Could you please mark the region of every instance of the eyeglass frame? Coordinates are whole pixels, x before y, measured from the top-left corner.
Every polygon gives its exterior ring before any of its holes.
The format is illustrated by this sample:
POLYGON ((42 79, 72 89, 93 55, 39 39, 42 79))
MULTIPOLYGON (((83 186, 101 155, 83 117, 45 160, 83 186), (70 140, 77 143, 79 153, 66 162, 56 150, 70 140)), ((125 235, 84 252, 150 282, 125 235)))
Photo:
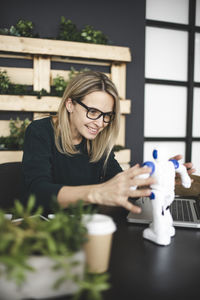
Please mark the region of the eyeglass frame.
POLYGON ((96 120, 100 118, 102 115, 103 117, 103 122, 108 124, 112 122, 113 121, 115 116, 115 112, 103 112, 98 109, 93 107, 89 107, 81 101, 79 100, 72 100, 76 102, 87 110, 86 115, 87 118, 92 120, 96 120), (88 117, 88 114, 91 109, 98 111, 100 113, 98 117, 96 118, 94 118, 88 117), (108 122, 104 120, 104 116, 106 116, 106 115, 110 117, 110 120, 108 122))

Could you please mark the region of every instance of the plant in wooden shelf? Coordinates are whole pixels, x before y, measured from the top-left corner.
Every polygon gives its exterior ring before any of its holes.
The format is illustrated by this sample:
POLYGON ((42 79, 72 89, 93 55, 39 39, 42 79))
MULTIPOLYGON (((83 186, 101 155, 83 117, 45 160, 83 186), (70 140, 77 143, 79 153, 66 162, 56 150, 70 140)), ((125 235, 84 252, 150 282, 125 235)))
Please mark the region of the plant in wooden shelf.
POLYGON ((7 28, 0 29, 0 34, 5 35, 21 36, 26 37, 38 37, 38 34, 35 34, 34 31, 34 25, 32 22, 32 21, 27 20, 19 19, 15 25, 12 25, 9 29, 7 28))
POLYGON ((75 76, 79 73, 82 72, 90 70, 88 68, 84 68, 79 70, 77 70, 73 67, 71 67, 68 76, 68 80, 65 80, 63 76, 57 75, 53 80, 53 84, 51 88, 51 95, 55 95, 61 97, 63 97, 62 96, 69 81, 75 76))
POLYGON ((49 95, 45 89, 43 89, 40 91, 32 91, 27 85, 19 84, 13 84, 10 79, 8 75, 6 70, 0 70, 0 94, 13 95, 35 95, 38 97, 36 98, 41 98, 43 96, 49 95))
POLYGON ((108 39, 106 35, 101 31, 100 30, 96 30, 92 27, 94 26, 87 25, 82 29, 81 34, 82 37, 84 42, 98 44, 108 44, 108 39))
POLYGON ((108 44, 108 39, 106 35, 101 31, 99 30, 95 30, 93 26, 89 25, 85 25, 85 27, 81 30, 79 30, 75 24, 70 20, 65 20, 67 19, 63 16, 62 15, 59 28, 59 32, 57 38, 57 39, 62 40, 73 41, 90 43, 99 44, 108 44))
POLYGON ((75 205, 69 207, 67 211, 58 208, 52 218, 46 218, 42 216, 42 207, 35 209, 35 198, 31 196, 25 208, 19 201, 15 201, 13 212, 14 219, 6 219, 4 211, 0 210, 0 287, 2 299, 17 299, 30 298, 39 299, 76 293, 77 298, 84 291, 92 295, 92 300, 101 299, 101 291, 109 287, 107 282, 108 276, 105 274, 97 276, 88 275, 85 271, 85 256, 82 247, 86 240, 87 230, 82 221, 82 217, 83 213, 92 213, 90 209, 84 207, 81 200, 75 205))
POLYGON ((59 32, 57 38, 59 40, 64 40, 73 41, 82 42, 83 40, 83 38, 81 36, 81 34, 76 25, 70 20, 65 20, 67 19, 63 16, 62 15, 60 22, 59 28, 59 32))
POLYGON ((22 150, 23 146, 24 140, 25 131, 30 122, 30 121, 27 117, 25 120, 21 120, 18 118, 15 120, 10 119, 9 125, 10 131, 10 135, 5 137, 6 136, 1 136, 0 139, 0 149, 7 150, 22 150))

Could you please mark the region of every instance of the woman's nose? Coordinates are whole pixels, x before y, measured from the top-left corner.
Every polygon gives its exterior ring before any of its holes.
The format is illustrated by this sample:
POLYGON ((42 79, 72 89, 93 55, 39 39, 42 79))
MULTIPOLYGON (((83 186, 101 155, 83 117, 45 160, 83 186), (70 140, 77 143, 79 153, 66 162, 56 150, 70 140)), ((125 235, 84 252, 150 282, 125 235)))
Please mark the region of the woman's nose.
POLYGON ((102 116, 94 121, 96 125, 97 124, 99 127, 103 127, 104 123, 103 118, 103 114, 102 116))

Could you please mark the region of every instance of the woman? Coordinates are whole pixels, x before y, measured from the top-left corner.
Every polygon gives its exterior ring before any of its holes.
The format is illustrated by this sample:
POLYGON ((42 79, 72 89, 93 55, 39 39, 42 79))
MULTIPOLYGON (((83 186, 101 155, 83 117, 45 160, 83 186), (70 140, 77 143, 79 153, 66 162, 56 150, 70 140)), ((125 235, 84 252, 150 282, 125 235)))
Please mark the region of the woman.
POLYGON ((112 149, 115 143, 119 129, 119 121, 120 117, 118 93, 114 84, 107 76, 99 72, 89 71, 81 73, 71 80, 65 91, 56 116, 34 121, 28 126, 25 136, 23 160, 23 172, 26 200, 31 193, 36 196, 37 203, 43 206, 46 212, 50 210, 53 198, 56 198, 61 207, 66 208, 70 203, 74 203, 80 199, 89 204, 96 204, 112 206, 121 206, 135 213, 141 212, 139 208, 128 201, 129 197, 149 196, 151 192, 147 186, 153 183, 153 179, 138 179, 137 175, 150 172, 152 170, 140 168, 138 164, 123 172, 115 158, 112 149), (145 187, 142 189, 131 190, 131 186, 145 187))

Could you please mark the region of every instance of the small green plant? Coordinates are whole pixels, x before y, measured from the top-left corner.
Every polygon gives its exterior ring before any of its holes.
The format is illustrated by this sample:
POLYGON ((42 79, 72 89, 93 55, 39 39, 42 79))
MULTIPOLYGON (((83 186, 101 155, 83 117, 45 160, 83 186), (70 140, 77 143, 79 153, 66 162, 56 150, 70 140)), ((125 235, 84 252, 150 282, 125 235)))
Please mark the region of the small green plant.
POLYGON ((40 207, 32 213, 35 208, 35 198, 31 195, 26 208, 19 201, 15 201, 15 205, 13 211, 14 218, 22 218, 21 224, 17 225, 11 221, 5 219, 4 212, 0 211, 0 237, 1 241, 0 246, 0 262, 6 266, 6 272, 9 278, 12 278, 18 285, 24 282, 27 270, 31 270, 31 266, 28 266, 27 259, 32 255, 45 255, 56 259, 58 256, 63 257, 69 257, 75 252, 80 250, 82 245, 86 240, 86 234, 87 232, 81 220, 81 216, 83 212, 83 205, 80 201, 75 208, 75 206, 70 208, 70 213, 63 212, 65 210, 60 210, 55 214, 53 220, 45 221, 40 217, 42 213, 42 208, 40 207))
POLYGON ((19 286, 25 282, 27 271, 34 271, 33 267, 29 266, 28 259, 31 255, 42 256, 47 256, 55 261, 54 271, 61 267, 67 273, 56 281, 54 287, 59 287, 59 285, 69 278, 76 282, 79 289, 74 299, 79 299, 82 294, 87 295, 87 299, 96 300, 102 299, 102 292, 110 287, 108 283, 108 274, 103 274, 97 275, 85 273, 83 279, 73 276, 71 271, 74 263, 70 263, 70 258, 73 254, 82 249, 82 247, 87 240, 87 230, 82 221, 83 213, 92 214, 91 207, 85 208, 83 201, 78 201, 76 205, 70 205, 67 211, 58 207, 53 219, 45 220, 41 216, 43 209, 39 207, 35 209, 35 197, 31 195, 25 207, 20 202, 16 200, 12 211, 14 218, 20 218, 20 221, 14 222, 5 218, 5 212, 0 209, 0 263, 5 267, 0 269, 0 276, 6 276, 9 280, 13 280, 19 286))
POLYGON ((72 66, 68 75, 68 80, 65 80, 63 76, 58 75, 54 78, 53 83, 51 94, 61 97, 63 97, 62 96, 69 81, 75 76, 81 72, 84 72, 90 70, 86 68, 84 68, 78 71, 73 67, 72 66))
POLYGON ((59 32, 57 38, 57 39, 61 40, 74 41, 81 42, 82 40, 81 34, 76 25, 70 20, 65 20, 67 19, 63 16, 62 15, 60 22, 59 28, 59 32))
POLYGON ((15 25, 13 25, 8 29, 9 28, 0 29, 0 34, 5 35, 19 36, 28 37, 38 37, 38 34, 35 34, 34 31, 34 26, 32 22, 28 20, 24 20, 20 19, 15 25))
POLYGON ((59 32, 57 38, 57 39, 71 41, 83 42, 99 44, 108 44, 108 39, 107 37, 102 31, 93 29, 93 26, 87 25, 81 30, 79 30, 75 24, 70 20, 65 20, 67 19, 63 16, 62 15, 59 28, 59 32))
POLYGON ((108 39, 106 35, 101 31, 100 30, 96 30, 92 27, 94 26, 87 25, 82 29, 81 34, 82 38, 83 36, 83 41, 85 42, 97 44, 108 44, 108 39))
POLYGON ((78 292, 73 299, 74 300, 82 299, 80 298, 84 295, 85 298, 83 299, 92 300, 102 300, 102 292, 109 289, 110 287, 110 285, 108 281, 109 277, 109 275, 108 273, 98 274, 92 274, 86 273, 84 278, 79 284, 80 288, 78 292))
POLYGON ((36 98, 40 98, 43 96, 49 95, 49 93, 44 89, 43 89, 40 91, 33 91, 29 89, 27 85, 18 84, 14 84, 11 82, 6 70, 0 70, 0 94, 20 95, 34 95, 38 97, 36 98))
POLYGON ((11 118, 9 125, 10 131, 10 135, 6 137, 0 137, 0 145, 1 149, 9 149, 22 150, 23 146, 24 140, 25 131, 30 122, 31 121, 27 118, 24 120, 20 120, 19 117, 15 120, 12 120, 11 118))
POLYGON ((10 80, 8 76, 6 71, 1 71, 0 69, 0 93, 2 94, 6 94, 8 91, 10 87, 10 80))
POLYGON ((54 77, 53 84, 53 88, 54 94, 60 97, 62 97, 63 94, 67 85, 67 81, 65 80, 63 76, 61 76, 57 75, 55 79, 54 77))

